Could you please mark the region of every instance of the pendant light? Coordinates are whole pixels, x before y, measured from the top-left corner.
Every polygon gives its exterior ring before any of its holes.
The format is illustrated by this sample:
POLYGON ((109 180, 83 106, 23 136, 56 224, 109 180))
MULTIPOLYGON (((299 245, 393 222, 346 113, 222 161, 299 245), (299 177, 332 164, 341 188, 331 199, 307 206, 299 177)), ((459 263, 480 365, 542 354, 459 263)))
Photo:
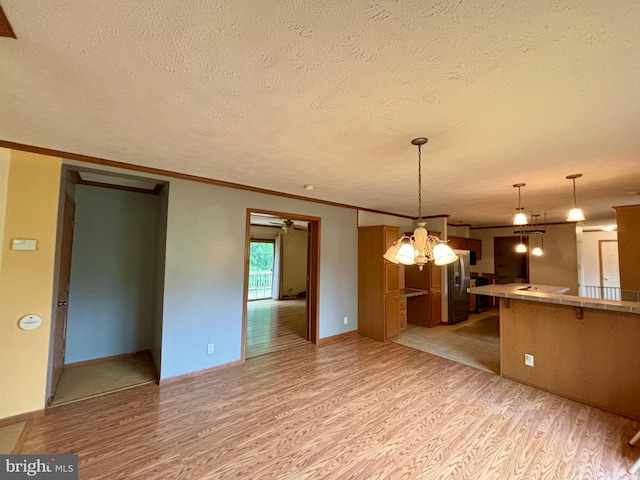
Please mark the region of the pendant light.
POLYGON ((581 209, 577 207, 575 180, 576 178, 580 178, 583 174, 573 174, 566 176, 566 179, 571 179, 573 183, 573 191, 574 207, 570 211, 566 221, 573 222, 584 221, 585 219, 584 215, 581 209))
POLYGON ((437 236, 429 235, 425 227, 426 225, 421 215, 422 199, 421 150, 421 146, 427 143, 428 139, 424 137, 412 139, 411 144, 418 146, 418 217, 415 229, 412 236, 402 235, 387 251, 383 257, 387 260, 393 263, 400 263, 406 265, 417 265, 421 271, 424 265, 432 260, 436 266, 445 265, 456 261, 458 258, 454 251, 444 241, 440 240, 437 236))
POLYGON ((520 242, 516 247, 515 251, 517 252, 515 253, 526 253, 527 251, 527 247, 523 242, 523 238, 521 234, 520 236, 520 242))
POLYGON ((525 213, 522 212, 521 201, 521 187, 525 186, 525 183, 518 183, 513 185, 513 187, 518 188, 518 206, 516 215, 514 216, 513 225, 527 225, 528 221, 525 213))
MULTIPOLYGON (((535 244, 536 246, 532 249, 531 254, 539 257, 543 255, 543 230, 538 228, 537 219, 540 215, 536 214, 532 214, 533 227, 533 231, 535 236, 535 244), (538 239, 540 239, 540 244, 538 244, 538 239)), ((545 232, 546 230, 546 211, 545 213, 545 232)))

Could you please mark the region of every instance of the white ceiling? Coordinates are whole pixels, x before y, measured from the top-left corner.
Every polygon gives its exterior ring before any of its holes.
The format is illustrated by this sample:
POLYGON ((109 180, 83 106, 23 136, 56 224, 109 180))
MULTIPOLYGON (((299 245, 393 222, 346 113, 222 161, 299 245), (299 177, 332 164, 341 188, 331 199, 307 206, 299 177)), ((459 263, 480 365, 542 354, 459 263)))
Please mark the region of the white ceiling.
POLYGON ((572 202, 571 183, 564 176, 578 172, 578 203, 592 222, 610 223, 614 217, 611 206, 640 203, 640 83, 640 1, 559 0, 468 2, 358 0, 253 2, 246 1, 112 0, 0 0, 18 39, 0 38, 0 139, 149 166, 401 214, 417 215, 417 150, 409 141, 418 135, 431 138, 424 148, 424 215, 450 214, 450 221, 489 225, 507 224, 517 205, 517 193, 512 184, 525 181, 521 199, 526 210, 547 211, 549 221, 562 221, 572 202), (309 182, 316 187, 312 192, 301 187, 309 182))

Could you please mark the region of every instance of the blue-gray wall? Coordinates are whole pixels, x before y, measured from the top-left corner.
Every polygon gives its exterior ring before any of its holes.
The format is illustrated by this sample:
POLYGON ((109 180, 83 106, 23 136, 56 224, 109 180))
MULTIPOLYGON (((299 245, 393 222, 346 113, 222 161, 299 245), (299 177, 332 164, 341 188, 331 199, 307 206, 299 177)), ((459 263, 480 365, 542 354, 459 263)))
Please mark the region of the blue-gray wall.
POLYGON ((357 211, 350 209, 330 206, 189 181, 170 179, 170 184, 165 273, 163 337, 161 378, 167 378, 235 361, 241 360, 245 248, 246 209, 253 208, 321 217, 319 307, 320 339, 357 329, 357 211), (215 354, 208 355, 206 345, 211 342, 215 343, 215 354), (345 326, 342 319, 349 316, 349 324, 345 326))
POLYGON ((76 189, 76 209, 67 330, 65 364, 152 348, 152 338, 155 285, 155 247, 157 242, 156 225, 157 196, 111 189, 79 185, 76 189))

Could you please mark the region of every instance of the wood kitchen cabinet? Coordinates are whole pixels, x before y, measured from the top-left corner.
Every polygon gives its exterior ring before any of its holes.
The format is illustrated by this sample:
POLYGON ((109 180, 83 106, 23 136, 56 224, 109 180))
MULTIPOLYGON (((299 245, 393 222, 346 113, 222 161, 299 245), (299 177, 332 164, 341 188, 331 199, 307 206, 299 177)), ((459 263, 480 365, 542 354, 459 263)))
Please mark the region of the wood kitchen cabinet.
POLYGON ((449 236, 447 239, 449 246, 454 249, 476 251, 476 260, 481 260, 482 256, 482 240, 478 239, 469 238, 463 237, 449 236))
POLYGON ((377 340, 384 341, 397 337, 399 333, 401 316, 400 309, 401 303, 399 295, 401 269, 399 265, 389 262, 383 258, 384 253, 399 237, 399 227, 379 225, 381 226, 358 227, 358 333, 377 340))
POLYGON ((399 330, 405 330, 407 327, 407 298, 403 297, 400 297, 399 302, 399 330))

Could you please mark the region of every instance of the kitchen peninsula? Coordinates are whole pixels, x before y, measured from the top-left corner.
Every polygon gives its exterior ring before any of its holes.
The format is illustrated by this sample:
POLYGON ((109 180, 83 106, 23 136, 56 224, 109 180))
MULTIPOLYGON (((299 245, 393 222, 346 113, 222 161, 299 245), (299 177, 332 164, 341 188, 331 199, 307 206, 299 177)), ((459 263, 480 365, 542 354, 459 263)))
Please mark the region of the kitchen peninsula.
POLYGON ((640 309, 640 303, 635 302, 592 299, 563 294, 569 289, 554 286, 521 284, 506 284, 468 288, 468 293, 500 297, 500 327, 501 373, 503 377, 608 410, 636 420, 640 420, 640 309))

